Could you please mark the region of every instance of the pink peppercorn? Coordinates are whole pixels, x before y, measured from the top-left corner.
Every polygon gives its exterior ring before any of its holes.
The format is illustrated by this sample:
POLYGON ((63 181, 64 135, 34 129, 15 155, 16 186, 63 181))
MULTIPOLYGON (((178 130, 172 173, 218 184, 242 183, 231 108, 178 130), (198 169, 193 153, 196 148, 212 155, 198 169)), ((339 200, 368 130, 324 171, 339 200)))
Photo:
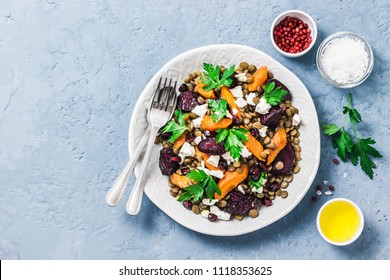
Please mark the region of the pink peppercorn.
POLYGON ((278 24, 273 31, 273 37, 276 44, 279 48, 285 52, 292 53, 298 53, 303 51, 308 48, 312 41, 311 32, 307 24, 297 18, 288 16, 278 24))

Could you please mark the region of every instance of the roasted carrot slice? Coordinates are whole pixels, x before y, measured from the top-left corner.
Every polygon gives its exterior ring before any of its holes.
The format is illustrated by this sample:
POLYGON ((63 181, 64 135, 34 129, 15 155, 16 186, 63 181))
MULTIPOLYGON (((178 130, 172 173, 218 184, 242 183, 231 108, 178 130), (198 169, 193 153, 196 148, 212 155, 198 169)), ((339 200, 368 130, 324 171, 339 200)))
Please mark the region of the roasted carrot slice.
POLYGON ((198 83, 195 88, 198 93, 202 96, 206 98, 212 98, 214 99, 216 97, 213 90, 206 91, 206 90, 202 88, 207 85, 202 83, 198 83))
POLYGON ((248 165, 244 164, 240 167, 242 168, 242 173, 239 173, 237 170, 233 171, 227 171, 224 173, 224 177, 218 182, 218 186, 221 191, 221 196, 216 193, 214 194, 214 198, 221 200, 222 199, 243 181, 247 178, 249 170, 248 165))
POLYGON ((287 144, 287 138, 286 131, 283 129, 278 129, 272 139, 275 145, 275 149, 273 150, 271 150, 271 152, 268 156, 267 161, 267 165, 270 165, 274 160, 279 153, 287 144))
POLYGON ((226 100, 228 104, 231 109, 236 109, 237 111, 237 115, 239 118, 242 114, 238 106, 235 102, 236 99, 230 91, 228 87, 224 86, 222 86, 221 91, 221 97, 225 99, 226 100))
POLYGON ((232 125, 232 119, 228 118, 223 118, 219 121, 215 123, 213 119, 208 115, 205 115, 201 123, 201 127, 205 130, 214 131, 221 128, 227 128, 231 123, 232 125))
POLYGON ((250 92, 255 91, 256 91, 259 86, 265 84, 267 77, 268 68, 266 66, 262 66, 258 68, 253 75, 254 79, 253 83, 249 84, 248 85, 248 89, 250 92))

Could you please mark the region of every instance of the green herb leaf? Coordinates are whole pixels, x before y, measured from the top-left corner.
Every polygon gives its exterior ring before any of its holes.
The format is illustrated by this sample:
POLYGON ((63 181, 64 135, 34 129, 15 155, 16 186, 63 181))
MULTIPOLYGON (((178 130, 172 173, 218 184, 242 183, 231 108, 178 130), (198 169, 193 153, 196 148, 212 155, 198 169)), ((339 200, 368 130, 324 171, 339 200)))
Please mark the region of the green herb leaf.
POLYGON ((358 144, 356 143, 352 145, 351 151, 350 158, 353 165, 356 166, 358 163, 360 152, 360 148, 358 144))
POLYGON ((234 72, 235 66, 236 65, 234 65, 229 68, 224 70, 224 74, 223 72, 221 79, 220 76, 220 66, 218 66, 214 67, 212 64, 204 63, 203 68, 203 75, 205 75, 200 78, 203 84, 205 84, 204 89, 208 91, 208 90, 219 89, 223 86, 230 86, 232 81, 230 77, 234 72))
POLYGON ((373 170, 376 166, 369 156, 376 158, 380 158, 383 156, 372 146, 376 143, 374 139, 370 138, 360 139, 354 126, 362 122, 362 118, 360 114, 356 109, 352 107, 352 94, 349 92, 348 105, 343 107, 343 113, 345 116, 345 120, 349 119, 351 128, 355 137, 355 144, 352 140, 350 136, 347 132, 344 125, 340 128, 333 124, 325 125, 322 126, 325 134, 330 135, 338 134, 333 140, 334 147, 337 148, 337 153, 342 161, 346 161, 348 157, 355 167, 360 162, 361 169, 368 175, 370 179, 373 179, 373 170))
POLYGON ((217 134, 216 139, 217 143, 219 143, 225 140, 229 133, 229 129, 218 129, 216 130, 217 134))
POLYGON ((176 109, 174 113, 174 114, 177 118, 178 119, 178 123, 182 126, 186 126, 185 118, 187 117, 188 113, 184 113, 180 110, 176 109))
POLYGON ((186 176, 196 183, 185 188, 183 193, 178 199, 180 202, 188 200, 192 198, 195 202, 203 198, 204 193, 206 192, 206 196, 210 199, 213 199, 214 193, 221 194, 221 190, 219 188, 217 184, 212 176, 208 175, 202 170, 198 169, 195 170, 191 170, 186 176))
POLYGON ((371 138, 368 138, 364 139, 358 139, 361 150, 370 155, 376 158, 382 158, 382 156, 374 147, 370 146, 374 144, 377 142, 373 139, 371 138))
POLYGON ((197 169, 195 170, 191 170, 191 171, 187 173, 186 177, 187 177, 192 180, 196 182, 198 182, 207 179, 208 175, 202 170, 197 169))
POLYGON ((350 153, 353 145, 352 141, 349 135, 345 130, 343 127, 341 130, 341 133, 338 138, 337 138, 333 141, 338 150, 337 153, 340 158, 342 161, 346 161, 348 153, 350 153))
POLYGON ((183 194, 181 194, 178 200, 178 201, 182 202, 183 201, 189 201, 192 197, 194 201, 197 201, 203 197, 204 189, 204 180, 193 185, 191 185, 185 188, 183 194))
POLYGON ((281 103, 284 99, 284 97, 287 93, 288 92, 280 87, 275 88, 275 83, 273 82, 270 83, 267 83, 264 87, 264 94, 263 96, 270 105, 275 106, 281 103))
POLYGON ((338 132, 341 129, 334 124, 325 124, 323 125, 322 126, 323 130, 326 135, 332 135, 338 132))
POLYGON ((172 119, 163 127, 161 131, 164 133, 172 133, 171 137, 167 140, 172 143, 184 133, 188 129, 184 120, 188 113, 184 114, 179 110, 175 110, 175 112, 174 113, 178 120, 178 124, 172 119))
POLYGON ((240 128, 232 128, 230 129, 220 129, 216 130, 217 133, 216 140, 218 143, 224 141, 225 139, 225 143, 224 146, 227 151, 230 151, 230 154, 233 159, 237 161, 240 157, 240 155, 244 146, 243 141, 248 141, 248 138, 246 134, 248 132, 246 129, 240 128))
POLYGON ((257 181, 250 180, 250 185, 251 187, 255 187, 257 189, 255 190, 259 190, 262 186, 263 187, 264 184, 267 178, 266 174, 262 170, 260 177, 257 181))
POLYGON ((210 108, 211 112, 213 112, 214 113, 209 116, 214 120, 212 121, 216 122, 220 121, 223 117, 225 117, 227 113, 227 101, 224 99, 219 100, 221 101, 215 101, 214 99, 210 99, 208 104, 210 108))

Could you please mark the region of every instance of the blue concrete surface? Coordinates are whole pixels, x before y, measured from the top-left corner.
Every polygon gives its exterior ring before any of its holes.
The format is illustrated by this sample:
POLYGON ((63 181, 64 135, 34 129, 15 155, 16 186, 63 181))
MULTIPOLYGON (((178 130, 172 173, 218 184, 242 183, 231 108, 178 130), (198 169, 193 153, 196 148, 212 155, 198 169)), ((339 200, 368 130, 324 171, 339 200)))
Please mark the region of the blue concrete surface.
POLYGON ((390 5, 387 0, 349 1, 253 0, 243 1, 156 1, 97 0, 83 1, 22 1, 2 0, 0 6, 0 259, 325 259, 390 259, 389 182, 389 138, 390 25, 390 5), (149 79, 170 59, 187 50, 200 46, 218 43, 236 43, 249 45, 266 52, 292 70, 305 84, 313 96, 321 123, 339 121, 342 103, 346 101, 348 90, 335 89, 320 78, 315 65, 315 52, 320 42, 329 34, 341 30, 353 31, 365 37, 372 45, 375 56, 374 70, 366 82, 353 90, 356 108, 360 110, 365 123, 358 129, 365 137, 372 136, 377 140, 376 146, 385 158, 374 161, 377 165, 373 182, 350 163, 341 163, 337 166, 331 162, 335 155, 330 140, 322 135, 322 156, 318 175, 309 193, 292 213, 269 227, 240 237, 222 238, 207 236, 193 232, 175 223, 146 199, 139 215, 132 218, 125 213, 124 202, 116 209, 105 205, 105 196, 113 181, 127 162, 128 124, 137 98, 149 79), (335 186, 335 197, 347 197, 360 205, 366 218, 366 226, 360 239, 350 246, 339 248, 325 243, 317 233, 315 225, 316 212, 329 197, 322 196, 315 204, 310 200, 316 188, 325 179, 335 186), (274 17, 287 9, 301 9, 312 15, 317 22, 319 33, 314 49, 302 58, 290 59, 281 56, 270 44, 269 28, 274 17))

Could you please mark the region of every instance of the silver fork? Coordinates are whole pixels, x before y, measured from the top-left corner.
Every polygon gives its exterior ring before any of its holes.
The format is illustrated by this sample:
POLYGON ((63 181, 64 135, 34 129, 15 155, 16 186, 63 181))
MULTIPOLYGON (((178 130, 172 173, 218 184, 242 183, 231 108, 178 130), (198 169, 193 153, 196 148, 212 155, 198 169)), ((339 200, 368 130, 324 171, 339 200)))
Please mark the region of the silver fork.
POLYGON ((155 138, 160 128, 171 118, 175 108, 177 99, 176 92, 176 81, 172 88, 172 79, 167 86, 167 77, 161 90, 160 87, 162 79, 160 78, 156 93, 151 103, 151 108, 148 117, 150 125, 150 134, 146 150, 139 175, 133 188, 126 206, 127 213, 131 215, 136 215, 139 213, 143 195, 146 171, 149 161, 149 157, 153 147, 155 138))

